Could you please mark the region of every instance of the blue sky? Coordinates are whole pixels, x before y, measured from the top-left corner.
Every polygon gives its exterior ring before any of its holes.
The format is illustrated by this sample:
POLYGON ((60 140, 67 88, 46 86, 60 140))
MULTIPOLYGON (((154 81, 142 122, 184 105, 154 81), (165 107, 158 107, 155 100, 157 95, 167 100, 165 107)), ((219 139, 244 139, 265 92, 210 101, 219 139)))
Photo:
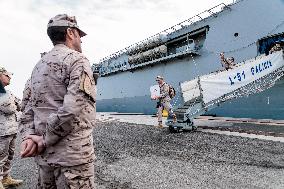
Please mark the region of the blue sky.
POLYGON ((0 44, 1 60, 0 65, 14 73, 9 89, 21 98, 25 82, 29 77, 34 66, 40 58, 40 53, 51 49, 52 45, 46 33, 46 27, 49 19, 59 13, 65 13, 76 16, 80 28, 88 34, 86 37, 82 38, 82 45, 83 53, 87 56, 91 63, 97 62, 98 60, 130 45, 146 38, 199 13, 223 2, 227 4, 233 2, 233 0, 201 0, 197 1, 181 0, 79 0, 0 0, 0 22, 1 46, 0 44))

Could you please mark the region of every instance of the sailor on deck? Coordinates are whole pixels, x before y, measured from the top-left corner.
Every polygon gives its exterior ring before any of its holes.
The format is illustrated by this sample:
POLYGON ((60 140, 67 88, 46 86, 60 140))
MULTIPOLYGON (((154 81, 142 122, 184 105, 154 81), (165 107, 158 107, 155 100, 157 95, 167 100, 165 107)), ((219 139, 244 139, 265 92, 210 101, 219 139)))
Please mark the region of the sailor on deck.
POLYGON ((226 69, 225 70, 231 69, 236 65, 234 61, 234 57, 225 58, 223 51, 221 54, 220 52, 220 58, 222 66, 226 69))
POLYGON ((269 51, 269 54, 272 54, 274 52, 283 50, 282 49, 281 44, 277 42, 269 51))

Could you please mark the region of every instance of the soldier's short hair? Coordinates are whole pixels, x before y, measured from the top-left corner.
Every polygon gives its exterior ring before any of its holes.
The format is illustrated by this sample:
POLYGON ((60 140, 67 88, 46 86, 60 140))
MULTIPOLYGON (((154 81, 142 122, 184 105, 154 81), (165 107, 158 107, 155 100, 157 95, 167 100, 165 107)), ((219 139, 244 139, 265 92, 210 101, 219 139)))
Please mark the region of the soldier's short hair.
POLYGON ((53 26, 55 27, 50 27, 47 29, 47 33, 49 37, 53 44, 54 45, 58 44, 63 43, 66 41, 66 35, 68 27, 66 25, 65 27, 61 26, 57 27, 53 26))

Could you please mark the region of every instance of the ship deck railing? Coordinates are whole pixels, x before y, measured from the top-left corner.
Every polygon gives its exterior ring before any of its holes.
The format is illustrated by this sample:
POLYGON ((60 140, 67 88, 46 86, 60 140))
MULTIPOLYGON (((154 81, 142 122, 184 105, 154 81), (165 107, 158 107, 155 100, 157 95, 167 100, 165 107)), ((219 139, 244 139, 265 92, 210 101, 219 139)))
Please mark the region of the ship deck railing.
POLYGON ((113 71, 109 71, 105 73, 101 73, 100 75, 101 77, 113 74, 120 72, 127 71, 133 71, 140 68, 152 65, 156 65, 156 64, 165 62, 166 61, 172 60, 178 58, 179 58, 190 55, 199 56, 200 56, 200 53, 196 50, 187 50, 189 51, 185 51, 173 54, 163 57, 149 61, 137 64, 131 64, 128 68, 118 69, 114 69, 113 71))
MULTIPOLYGON (((225 3, 221 3, 217 5, 196 15, 173 26, 162 31, 143 40, 129 46, 106 57, 100 60, 99 63, 101 63, 105 61, 119 56, 124 53, 125 53, 130 49, 136 46, 154 38, 164 33, 165 33, 168 35, 173 33, 179 30, 189 26, 205 19, 211 16, 212 16, 216 17, 218 13, 222 12, 224 10, 231 10, 230 5, 226 5, 225 3)), ((235 3, 235 1, 232 2, 235 3)))

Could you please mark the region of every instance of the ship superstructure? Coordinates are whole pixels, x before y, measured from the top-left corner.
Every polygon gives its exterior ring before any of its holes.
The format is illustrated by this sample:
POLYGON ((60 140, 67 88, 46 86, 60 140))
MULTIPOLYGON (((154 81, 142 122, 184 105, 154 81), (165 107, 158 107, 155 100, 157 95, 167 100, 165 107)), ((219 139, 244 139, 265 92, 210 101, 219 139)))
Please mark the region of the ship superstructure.
MULTIPOLYGON (((127 112, 131 112, 151 114, 156 112, 155 107, 155 101, 151 101, 149 91, 149 87, 155 83, 155 77, 158 75, 163 75, 167 82, 174 86, 178 93, 173 101, 175 108, 183 104, 180 91, 180 83, 191 80, 199 76, 207 74, 222 69, 220 62, 219 53, 224 52, 227 57, 234 57, 236 62, 241 62, 252 58, 262 54, 268 54, 269 49, 275 44, 275 42, 284 38, 284 0, 274 0, 270 1, 262 0, 240 0, 228 5, 224 4, 220 4, 159 33, 102 59, 98 64, 93 64, 93 69, 98 70, 100 77, 98 81, 97 106, 98 111, 127 112)), ((208 114, 216 114, 222 116, 266 118, 283 119, 284 117, 282 95, 284 91, 283 82, 279 81, 277 85, 269 90, 249 97, 233 101, 213 110, 208 114)))

